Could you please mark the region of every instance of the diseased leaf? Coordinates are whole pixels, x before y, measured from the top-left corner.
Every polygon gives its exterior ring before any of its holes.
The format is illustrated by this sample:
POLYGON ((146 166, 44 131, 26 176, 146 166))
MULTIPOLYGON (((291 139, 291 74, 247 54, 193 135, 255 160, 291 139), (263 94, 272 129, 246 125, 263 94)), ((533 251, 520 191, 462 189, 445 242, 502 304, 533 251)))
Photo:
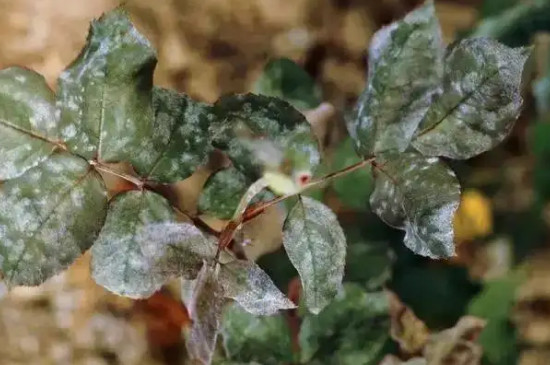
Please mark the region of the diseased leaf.
POLYGON ((382 357, 381 349, 389 338, 390 322, 388 312, 388 300, 385 293, 381 292, 367 293, 356 284, 346 284, 343 291, 318 315, 308 314, 303 320, 299 336, 302 363, 345 365, 354 365, 358 364, 375 365, 379 363, 382 357))
POLYGON ((224 123, 212 129, 214 142, 217 147, 227 152, 235 167, 254 181, 262 175, 265 170, 280 170, 291 177, 303 171, 310 172, 320 163, 320 156, 317 142, 305 117, 288 103, 282 100, 260 95, 244 94, 223 97, 216 104, 217 118, 224 123))
POLYGON ((107 193, 100 176, 83 160, 65 153, 52 156, 16 179, 9 180, 0 185, 0 270, 4 275, 5 281, 10 285, 37 285, 66 268, 92 245, 104 221, 107 209, 107 193))
POLYGON ((291 334, 285 319, 282 315, 264 316, 259 317, 249 313, 236 305, 232 305, 227 308, 224 313, 221 332, 223 339, 223 344, 227 358, 235 362, 247 363, 252 362, 259 362, 265 365, 275 365, 293 362, 293 358, 291 342, 291 334))
POLYGON ((156 54, 147 40, 134 28, 125 12, 120 8, 103 15, 99 20, 92 22, 86 45, 78 57, 61 75, 59 79, 57 104, 61 114, 61 136, 71 151, 88 159, 96 158, 106 162, 131 161, 138 170, 143 171, 154 162, 155 157, 150 154, 149 136, 153 133, 152 86, 153 71, 156 63, 156 54))
MULTIPOLYGON (((199 198, 198 207, 201 213, 213 216, 222 219, 231 219, 235 212, 243 195, 245 194, 248 188, 253 182, 249 179, 241 172, 234 167, 230 167, 217 172, 208 178, 199 198)), ((265 189, 257 195, 252 201, 252 203, 273 199, 274 195, 265 189)))
POLYGON ((355 141, 360 155, 369 156, 391 150, 405 150, 431 102, 432 95, 436 92, 442 75, 443 46, 441 36, 441 32, 432 1, 427 1, 425 5, 410 13, 402 20, 385 27, 374 35, 369 52, 369 64, 368 85, 358 102, 356 111, 349 124, 350 134, 355 141))
POLYGON ((436 157, 426 158, 415 152, 407 152, 402 154, 392 153, 384 154, 376 161, 379 167, 375 182, 375 188, 370 198, 371 208, 381 219, 389 225, 406 231, 404 242, 407 247, 417 254, 434 258, 450 257, 454 255, 453 230, 453 218, 460 201, 460 187, 455 175, 447 166, 436 157))
POLYGON ((310 75, 298 65, 291 60, 286 58, 280 58, 271 61, 266 65, 260 77, 255 84, 254 93, 280 98, 286 101, 299 110, 306 110, 313 109, 321 104, 321 92, 310 75))
MULTIPOLYGON (((167 89, 155 88, 153 92, 153 105, 155 117, 155 124, 150 139, 154 149, 145 149, 142 153, 149 153, 155 156, 153 164, 147 164, 147 169, 142 171, 137 167, 137 171, 151 180, 164 183, 170 183, 187 178, 195 171, 197 167, 207 162, 209 154, 213 149, 210 141, 208 128, 214 117, 210 106, 193 100, 185 95, 167 89)), ((142 136, 146 138, 150 136, 142 136)))
POLYGON ((192 321, 192 326, 186 338, 186 344, 189 356, 193 360, 197 360, 204 364, 210 364, 214 353, 218 333, 220 329, 223 307, 225 300, 223 296, 223 290, 218 281, 218 275, 212 267, 205 263, 198 275, 196 280, 196 284, 188 310, 192 321))
POLYGON ((530 51, 524 48, 512 49, 489 39, 479 38, 464 40, 451 49, 445 61, 445 73, 442 92, 433 103, 421 123, 413 141, 413 146, 423 154, 429 156, 442 156, 457 159, 468 159, 495 147, 507 136, 519 114, 522 103, 522 98, 520 92, 522 72, 530 51))
POLYGON ((44 160, 53 153, 59 138, 59 132, 55 108, 55 96, 46 83, 43 77, 33 71, 16 67, 0 70, 0 156, 0 180, 5 180, 17 177, 44 160))
POLYGON ((219 280, 222 287, 224 296, 234 300, 245 310, 250 313, 256 315, 271 315, 277 313, 279 310, 295 308, 295 305, 282 293, 278 289, 267 274, 257 265, 253 262, 249 261, 236 260, 221 266, 219 280))
POLYGON ((346 239, 335 215, 328 207, 313 199, 306 197, 301 197, 291 210, 284 225, 283 234, 283 243, 290 260, 300 275, 304 291, 306 304, 311 312, 318 313, 332 300, 341 286, 344 271, 346 252, 346 239))
POLYGON ((161 288, 168 279, 178 276, 194 278, 199 270, 204 259, 214 257, 216 248, 197 228, 187 223, 177 223, 175 213, 163 197, 155 193, 147 191, 132 191, 116 196, 111 204, 104 227, 92 249, 92 275, 96 282, 114 293, 134 298, 146 298, 161 288))

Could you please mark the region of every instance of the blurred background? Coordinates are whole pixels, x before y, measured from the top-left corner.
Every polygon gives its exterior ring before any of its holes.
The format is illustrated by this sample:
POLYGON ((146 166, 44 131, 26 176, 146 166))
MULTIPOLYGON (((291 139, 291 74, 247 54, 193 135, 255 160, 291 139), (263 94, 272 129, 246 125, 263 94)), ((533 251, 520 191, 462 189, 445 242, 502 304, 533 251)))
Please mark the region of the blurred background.
MULTIPOLYGON (((550 0, 434 0, 447 44, 469 34, 492 36, 511 46, 535 45, 533 60, 525 76, 525 109, 510 137, 497 149, 472 160, 452 164, 464 188, 463 200, 454 224, 458 256, 448 261, 431 261, 412 255, 402 246, 402 234, 388 228, 368 211, 368 188, 372 182, 371 174, 353 175, 350 179, 325 188, 316 194, 338 213, 349 239, 347 281, 359 283, 368 289, 383 285, 394 292, 424 326, 434 333, 453 326, 468 313, 488 320, 475 348, 483 350, 483 363, 494 365, 518 364, 527 365, 550 364, 550 37, 550 0)), ((365 85, 369 41, 375 30, 403 16, 422 1, 410 0, 128 0, 124 3, 134 22, 158 50, 159 62, 155 76, 158 85, 177 89, 205 102, 213 102, 224 93, 252 91, 267 62, 284 56, 298 63, 314 80, 325 102, 332 104, 336 113, 308 113, 327 150, 326 170, 352 164, 355 158, 346 137, 342 115, 351 108, 365 85)), ((86 254, 69 270, 37 288, 17 288, 9 292, 0 284, 0 365, 9 364, 185 364, 181 327, 189 323, 186 311, 178 299, 177 284, 166 286, 166 290, 145 301, 134 301, 109 294, 89 277, 89 258, 86 254)), ((0 0, 0 67, 23 65, 44 74, 53 89, 60 71, 75 58, 85 42, 89 22, 120 3, 112 0, 0 0)), ((267 232, 250 227, 247 232, 255 242, 246 254, 258 260, 285 292, 292 285, 295 274, 280 250, 279 224, 267 232)), ((402 338, 394 334, 384 350, 405 359, 416 352, 403 350, 402 338)), ((205 176, 178 185, 181 196, 196 194, 205 176)), ((465 365, 481 363, 478 355, 469 360, 444 363, 465 365)))

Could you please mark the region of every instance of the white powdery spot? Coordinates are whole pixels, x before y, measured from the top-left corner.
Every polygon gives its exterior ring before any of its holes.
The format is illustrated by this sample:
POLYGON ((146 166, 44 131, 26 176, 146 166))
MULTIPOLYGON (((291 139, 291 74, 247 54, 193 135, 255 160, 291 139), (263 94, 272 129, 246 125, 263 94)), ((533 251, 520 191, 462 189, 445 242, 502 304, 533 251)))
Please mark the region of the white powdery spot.
POLYGON ((251 314, 260 315, 272 315, 276 313, 280 310, 291 309, 296 307, 275 285, 266 273, 258 266, 255 263, 247 261, 233 261, 222 266, 219 278, 223 291, 225 297, 235 300, 240 306, 251 314))
POLYGON ((344 234, 334 214, 328 207, 317 201, 307 197, 302 197, 300 201, 292 208, 285 224, 283 232, 283 243, 290 260, 300 275, 304 289, 307 305, 312 312, 317 313, 329 303, 340 288, 344 272, 346 249, 346 242, 344 234))

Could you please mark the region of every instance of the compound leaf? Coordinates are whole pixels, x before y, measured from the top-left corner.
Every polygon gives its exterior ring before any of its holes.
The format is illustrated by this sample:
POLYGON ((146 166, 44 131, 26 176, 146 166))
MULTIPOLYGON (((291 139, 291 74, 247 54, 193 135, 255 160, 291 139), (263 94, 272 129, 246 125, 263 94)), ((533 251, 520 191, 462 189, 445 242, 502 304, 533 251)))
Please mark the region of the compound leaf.
POLYGON ((332 300, 341 286, 344 271, 346 252, 346 239, 335 215, 329 208, 314 199, 306 197, 301 197, 291 210, 284 225, 283 234, 283 243, 290 260, 300 275, 307 306, 311 312, 318 313, 332 300))
POLYGON ((243 309, 252 314, 257 315, 271 315, 277 313, 279 310, 295 308, 295 306, 275 285, 267 274, 257 265, 253 262, 249 261, 236 260, 220 266, 220 281, 225 297, 235 300, 243 309))
POLYGON ((255 93, 273 97, 277 97, 286 101, 299 110, 306 110, 313 109, 321 104, 321 92, 310 75, 303 69, 293 61, 287 58, 279 58, 269 62, 265 67, 255 86, 255 93))
POLYGON ((383 154, 377 161, 378 166, 378 173, 375 180, 375 188, 370 198, 371 208, 379 217, 389 225, 406 231, 404 242, 407 247, 417 254, 434 258, 448 257, 454 255, 453 230, 452 224, 454 215, 460 201, 460 187, 455 175, 447 166, 436 157, 428 158, 414 152, 407 152, 402 154, 394 153, 383 154))
POLYGON ((109 209, 105 225, 92 249, 92 275, 96 282, 114 293, 134 298, 142 298, 150 296, 156 291, 169 279, 176 276, 194 278, 201 266, 203 259, 212 258, 215 254, 215 246, 195 227, 188 223, 177 223, 175 213, 163 197, 155 193, 147 191, 131 191, 115 197, 109 209))
POLYGON ((53 153, 59 138, 59 132, 55 109, 55 96, 41 75, 29 70, 16 67, 12 67, 0 71, 0 153, 2 157, 0 161, 0 181, 17 177, 44 160, 53 153))
POLYGON ((443 48, 441 32, 432 1, 428 1, 425 5, 407 15, 404 19, 387 26, 375 34, 369 52, 369 71, 367 88, 359 99, 355 114, 349 125, 350 134, 354 139, 361 155, 368 156, 390 150, 404 151, 410 143, 413 134, 429 106, 433 95, 439 85, 443 69, 443 48))
POLYGON ((66 268, 77 258, 91 246, 103 224, 107 210, 107 193, 101 177, 83 160, 65 153, 56 154, 19 177, 5 182, 0 186, 0 268, 8 285, 37 285, 66 268))
POLYGON ((226 356, 232 361, 244 363, 253 362, 259 362, 265 365, 273 365, 293 362, 293 357, 290 332, 285 319, 282 315, 264 316, 256 316, 249 313, 236 305, 230 305, 224 312, 221 331, 226 356))
POLYGON ((134 28, 125 12, 120 8, 102 16, 99 20, 92 22, 86 45, 78 57, 61 75, 58 82, 58 97, 57 102, 61 115, 60 123, 63 139, 71 151, 88 159, 96 157, 103 161, 131 161, 138 170, 143 170, 154 162, 152 154, 149 153, 150 136, 153 132, 152 85, 153 71, 156 64, 156 54, 148 41, 134 28))
POLYGON ((520 91, 523 68, 530 52, 526 48, 511 49, 491 39, 478 38, 464 40, 451 49, 445 61, 445 73, 442 92, 431 106, 421 123, 412 143, 415 148, 426 156, 442 156, 457 159, 468 159, 495 147, 507 136, 519 115, 522 102, 520 91))

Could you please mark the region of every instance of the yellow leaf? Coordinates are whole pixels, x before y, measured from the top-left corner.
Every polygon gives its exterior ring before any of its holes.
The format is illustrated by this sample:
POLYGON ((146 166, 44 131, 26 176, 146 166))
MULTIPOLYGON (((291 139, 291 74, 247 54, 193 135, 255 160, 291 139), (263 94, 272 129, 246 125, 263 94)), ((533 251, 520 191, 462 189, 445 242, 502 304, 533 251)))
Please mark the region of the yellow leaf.
POLYGON ((463 193, 460 206, 454 218, 454 226, 455 242, 459 243, 462 242, 485 237, 492 233, 493 225, 492 209, 490 200, 478 190, 468 190, 463 193))

